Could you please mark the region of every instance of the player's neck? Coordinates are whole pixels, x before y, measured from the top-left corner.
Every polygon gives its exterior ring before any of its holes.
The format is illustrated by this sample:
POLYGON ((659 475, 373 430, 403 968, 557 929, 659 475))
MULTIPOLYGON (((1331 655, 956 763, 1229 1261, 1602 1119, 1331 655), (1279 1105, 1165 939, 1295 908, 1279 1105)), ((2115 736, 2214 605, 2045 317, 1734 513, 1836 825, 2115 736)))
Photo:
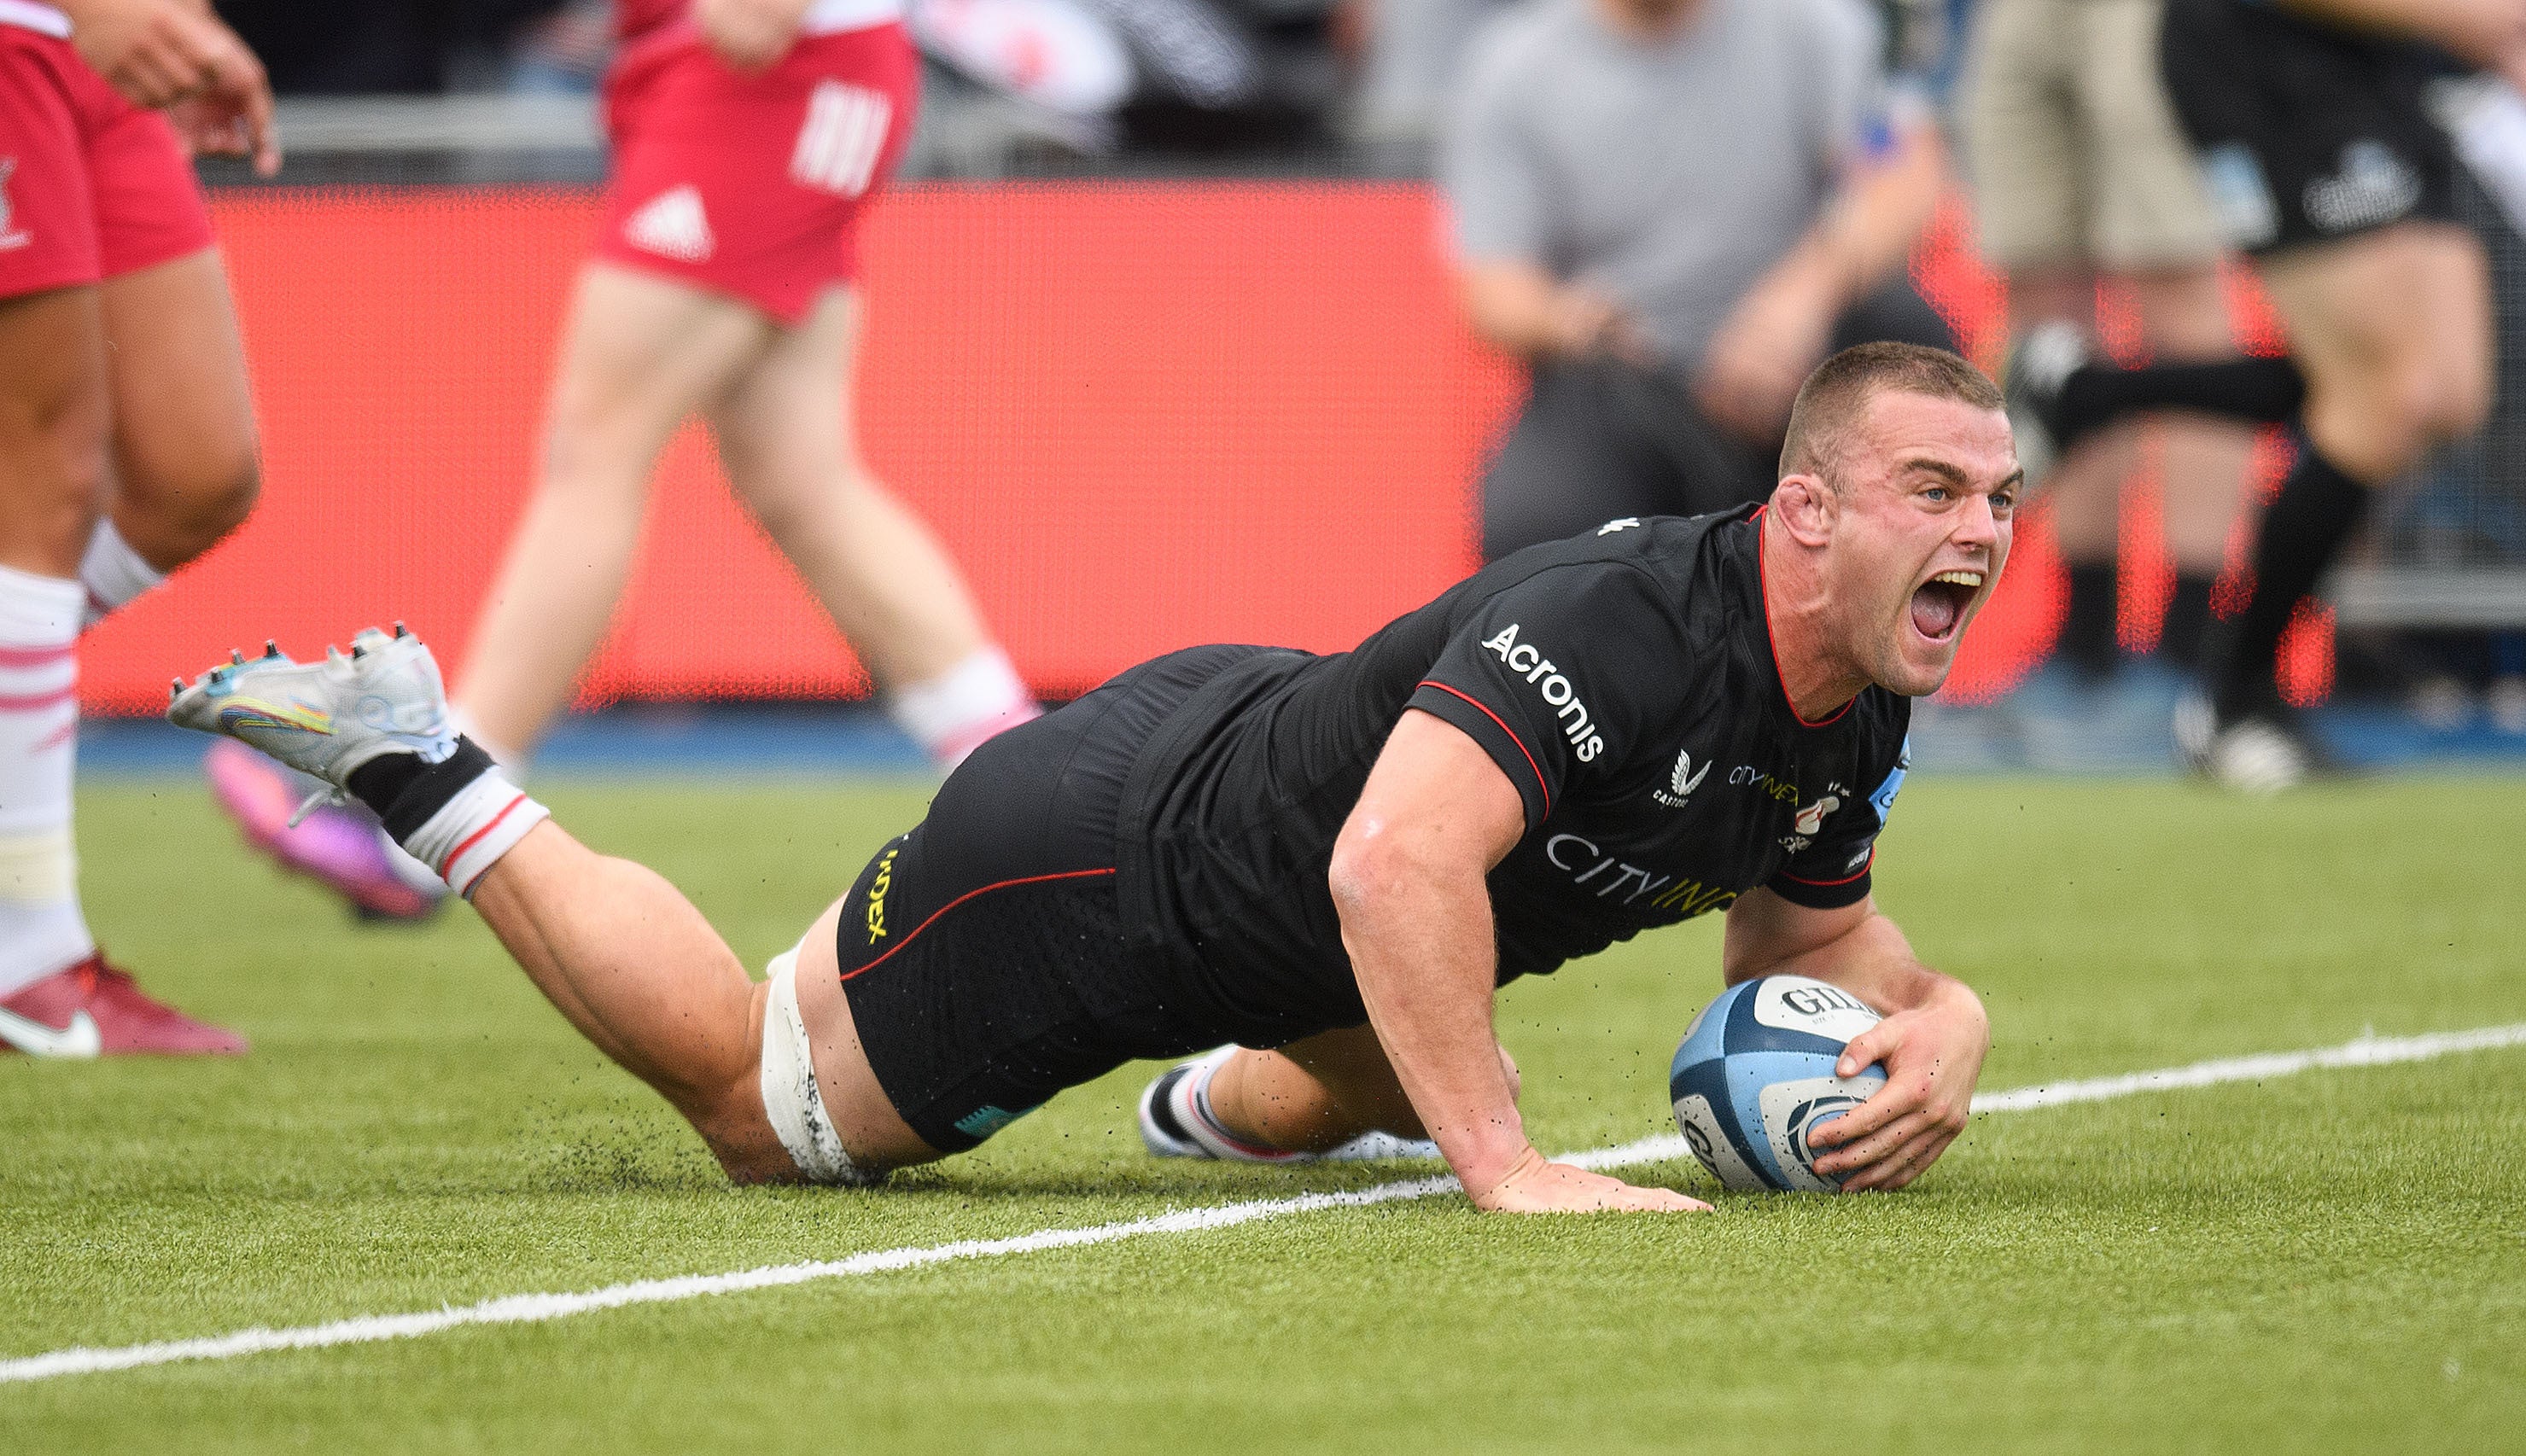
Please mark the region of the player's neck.
POLYGON ((1756 527, 1762 533, 1758 563, 1763 610, 1773 657, 1784 694, 1796 717, 1806 724, 1819 724, 1834 717, 1869 684, 1867 678, 1831 649, 1836 636, 1831 628, 1830 598, 1823 576, 1812 559, 1769 514, 1756 527))

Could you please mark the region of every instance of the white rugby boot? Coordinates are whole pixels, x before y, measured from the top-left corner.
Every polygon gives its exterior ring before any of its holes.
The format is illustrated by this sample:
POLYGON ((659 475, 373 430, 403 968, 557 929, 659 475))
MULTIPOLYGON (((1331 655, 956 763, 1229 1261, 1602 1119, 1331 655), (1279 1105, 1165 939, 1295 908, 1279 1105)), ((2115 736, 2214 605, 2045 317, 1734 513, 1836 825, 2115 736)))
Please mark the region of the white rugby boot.
POLYGON ((250 659, 232 651, 229 662, 204 673, 189 686, 177 678, 166 716, 181 727, 236 739, 329 786, 329 792, 312 796, 302 812, 328 797, 340 803, 352 772, 384 753, 416 753, 426 765, 443 763, 458 749, 439 672, 428 648, 397 624, 392 633, 370 628, 354 635, 348 656, 329 646, 323 660, 298 664, 268 641, 264 655, 250 659))
POLYGON ((1170 1069, 1147 1084, 1138 1102, 1137 1120, 1144 1145, 1153 1156, 1275 1164, 1440 1157, 1435 1141, 1410 1139, 1380 1131, 1367 1132, 1321 1154, 1274 1149, 1242 1141, 1225 1130, 1207 1109, 1207 1086, 1210 1077, 1239 1050, 1231 1044, 1170 1069))

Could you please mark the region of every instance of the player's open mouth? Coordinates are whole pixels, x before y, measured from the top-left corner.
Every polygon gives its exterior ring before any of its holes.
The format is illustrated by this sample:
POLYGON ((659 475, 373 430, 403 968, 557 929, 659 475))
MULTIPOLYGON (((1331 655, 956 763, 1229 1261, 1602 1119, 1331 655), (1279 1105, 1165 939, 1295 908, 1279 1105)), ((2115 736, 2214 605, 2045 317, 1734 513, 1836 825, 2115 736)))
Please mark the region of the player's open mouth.
POLYGON ((1968 570, 1951 570, 1939 573, 1916 589, 1909 606, 1913 625, 1922 635, 1933 642, 1944 642, 1954 636, 1985 580, 1983 572, 1968 570))

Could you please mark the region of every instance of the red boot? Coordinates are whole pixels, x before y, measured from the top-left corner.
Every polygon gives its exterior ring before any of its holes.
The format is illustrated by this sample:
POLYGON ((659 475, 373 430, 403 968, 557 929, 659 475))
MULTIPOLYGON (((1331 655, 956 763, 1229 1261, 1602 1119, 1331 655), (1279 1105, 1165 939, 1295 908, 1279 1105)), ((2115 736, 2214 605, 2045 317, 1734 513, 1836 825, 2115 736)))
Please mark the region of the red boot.
POLYGON ((140 992, 130 975, 108 964, 101 951, 83 962, 26 986, 0 1001, 0 1051, 14 1050, 48 1057, 78 1058, 126 1054, 237 1055, 249 1049, 246 1040, 232 1032, 191 1019, 140 992))

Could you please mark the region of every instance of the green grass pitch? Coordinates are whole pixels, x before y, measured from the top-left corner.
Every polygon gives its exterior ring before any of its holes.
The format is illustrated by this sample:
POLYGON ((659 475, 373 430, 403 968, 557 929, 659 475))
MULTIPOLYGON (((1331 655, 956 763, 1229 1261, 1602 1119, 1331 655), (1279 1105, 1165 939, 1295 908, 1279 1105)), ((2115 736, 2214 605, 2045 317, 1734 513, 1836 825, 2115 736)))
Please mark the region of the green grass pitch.
MULTIPOLYGON (((1499 1221, 1434 1199, 383 1343, 0 1385, 0 1451, 1906 1451, 2526 1450, 2526 1048, 1985 1117, 1915 1191, 1852 1199, 1721 1196, 1714 1217, 1499 1221)), ((368 930, 244 852, 193 784, 132 780, 82 796, 84 887, 105 943, 171 1000, 247 1030, 257 1049, 234 1064, 0 1062, 0 1357, 315 1322, 1034 1230, 1402 1177, 1393 1167, 1289 1171, 1151 1162, 1130 1127, 1141 1067, 1066 1095, 975 1153, 869 1192, 730 1189, 666 1108, 572 1035, 467 913, 422 930, 368 930)), ((2248 804, 2177 785, 1914 778, 1886 836, 1879 892, 1925 957, 1979 986, 1996 1021, 1987 1089, 2383 1035, 2526 1022, 2526 779, 2394 779, 2248 804)), ((558 784, 548 798, 581 837, 668 873, 759 968, 923 802, 915 788, 558 784)), ((1502 1033, 1525 1067, 1529 1124, 1547 1150, 1595 1147, 1670 1130, 1662 1076, 1689 1015, 1717 988, 1715 923, 1650 937, 1505 995, 1502 1033)), ((1710 1194, 1699 1169, 1674 1163, 1640 1173, 1710 1194)))

